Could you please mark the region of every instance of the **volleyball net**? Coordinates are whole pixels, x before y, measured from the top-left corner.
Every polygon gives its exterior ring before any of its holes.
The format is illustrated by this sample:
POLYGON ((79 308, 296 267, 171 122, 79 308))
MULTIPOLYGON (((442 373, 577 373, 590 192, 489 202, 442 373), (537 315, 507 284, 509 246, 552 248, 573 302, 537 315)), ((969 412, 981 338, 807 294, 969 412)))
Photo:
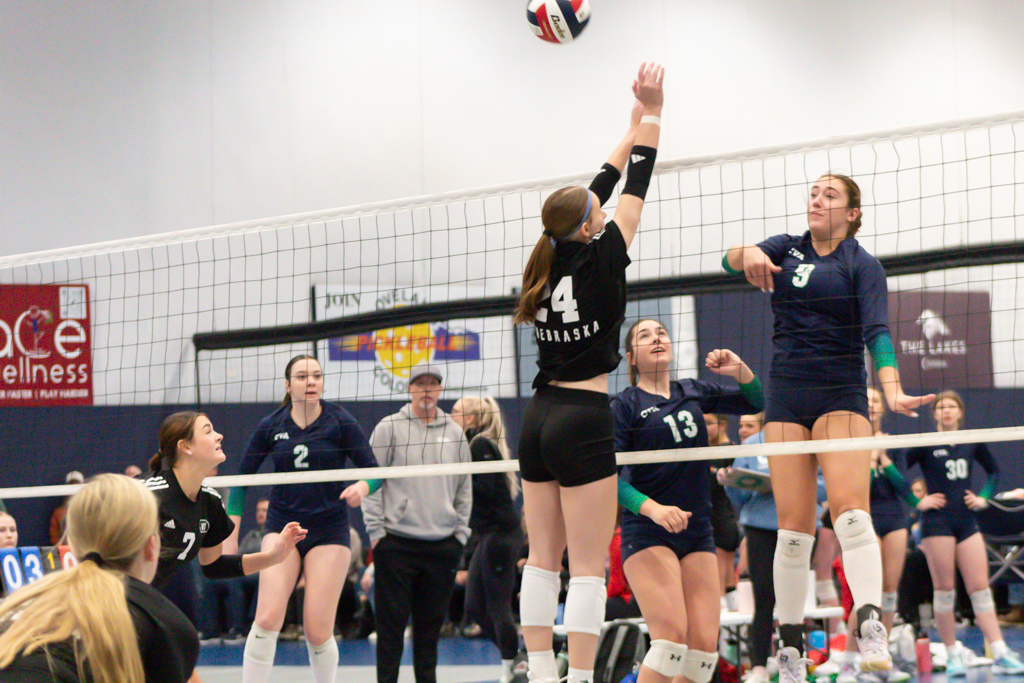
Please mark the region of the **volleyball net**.
MULTIPOLYGON (((442 408, 466 394, 492 394, 504 408, 513 450, 521 405, 530 395, 537 350, 530 327, 513 328, 511 317, 525 262, 541 233, 540 210, 546 196, 561 185, 589 183, 610 147, 594 149, 591 172, 551 179, 0 258, 0 439, 5 445, 0 497, 13 497, 10 487, 33 486, 35 495, 65 495, 64 471, 120 471, 127 462, 142 465, 156 448, 156 430, 164 416, 180 408, 202 408, 225 435, 228 475, 257 423, 284 394, 284 366, 293 355, 312 354, 326 373, 324 398, 347 406, 367 432, 407 399, 409 372, 421 362, 441 366, 446 374, 442 408)), ((1016 439, 1024 420, 1024 287, 1020 276, 1024 254, 1024 112, 700 158, 659 162, 630 254, 628 323, 647 316, 663 321, 673 338, 675 376, 717 379, 701 368, 710 348, 733 348, 762 377, 771 359, 771 317, 767 297, 721 269, 722 254, 731 245, 757 242, 778 233, 804 233, 809 184, 827 171, 851 175, 862 187, 863 227, 856 238, 885 265, 889 279, 890 325, 905 389, 911 394, 949 388, 966 394, 969 427, 1001 428, 1016 439)), ((893 447, 922 444, 933 426, 925 409, 919 422, 890 417, 893 447)), ((624 363, 610 380, 613 393, 628 385, 624 363)), ((605 208, 613 215, 617 193, 605 208)))

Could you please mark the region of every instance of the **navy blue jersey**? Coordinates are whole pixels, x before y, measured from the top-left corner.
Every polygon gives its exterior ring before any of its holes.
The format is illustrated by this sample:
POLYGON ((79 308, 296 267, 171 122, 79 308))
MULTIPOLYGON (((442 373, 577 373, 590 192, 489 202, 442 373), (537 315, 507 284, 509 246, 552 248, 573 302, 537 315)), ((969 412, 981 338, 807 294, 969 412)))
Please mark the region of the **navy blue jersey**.
MULTIPOLYGON (((635 386, 628 387, 611 400, 615 424, 615 438, 616 452, 705 447, 709 445, 704 413, 747 414, 757 413, 761 408, 751 405, 738 389, 700 380, 687 379, 670 382, 670 398, 647 392, 635 386)), ((662 505, 674 505, 698 517, 710 515, 710 467, 707 461, 657 463, 620 467, 620 474, 637 490, 662 505)), ((633 514, 625 509, 624 516, 633 514)))
POLYGON ((812 380, 821 384, 839 386, 862 385, 866 383, 864 356, 865 343, 870 344, 883 334, 888 335, 888 309, 886 276, 880 262, 864 250, 854 238, 847 238, 830 254, 821 257, 814 251, 809 230, 802 236, 776 235, 757 245, 782 272, 775 273, 772 300, 774 320, 772 377, 812 380))
POLYGON ((181 566, 195 558, 201 548, 217 547, 233 532, 234 524, 226 514, 221 496, 215 489, 202 484, 194 502, 183 491, 172 468, 154 474, 143 483, 154 493, 158 502, 161 543, 159 563, 153 585, 159 587, 181 566))
MULTIPOLYGON (((871 473, 870 496, 871 507, 880 506, 897 507, 903 510, 906 505, 903 491, 899 490, 885 475, 881 468, 874 468, 871 473)), ((905 455, 902 450, 894 450, 885 452, 901 475, 905 475, 907 468, 905 455)))
MULTIPOLYGON (((291 406, 286 404, 261 420, 247 447, 239 467, 239 474, 254 474, 267 457, 272 459, 274 472, 299 472, 340 469, 350 460, 358 467, 376 467, 377 463, 365 433, 349 412, 335 404, 321 400, 322 414, 303 430, 290 418, 291 406)), ((298 521, 303 524, 347 519, 347 503, 338 499, 347 482, 322 482, 318 483, 280 485, 272 487, 268 514, 283 522, 298 521)))
POLYGON ((592 238, 588 244, 571 241, 558 242, 545 296, 541 302, 535 320, 535 336, 539 347, 538 372, 533 385, 535 389, 553 381, 581 381, 615 370, 621 359, 619 351, 620 329, 624 320, 626 300, 625 270, 630 261, 622 233, 614 221, 609 221, 602 232, 592 238))
POLYGON ((989 482, 985 488, 990 489, 994 488, 999 469, 986 444, 975 444, 946 445, 912 448, 906 451, 907 466, 919 465, 926 482, 928 493, 944 493, 946 500, 945 512, 964 512, 969 510, 964 501, 965 494, 971 487, 971 474, 975 461, 989 474, 989 482))

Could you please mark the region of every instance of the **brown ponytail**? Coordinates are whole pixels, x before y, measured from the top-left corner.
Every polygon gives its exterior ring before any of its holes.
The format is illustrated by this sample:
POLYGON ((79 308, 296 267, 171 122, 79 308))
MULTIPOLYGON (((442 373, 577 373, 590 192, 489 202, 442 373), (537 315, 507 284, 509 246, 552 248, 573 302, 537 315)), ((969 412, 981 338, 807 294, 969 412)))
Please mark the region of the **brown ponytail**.
MULTIPOLYGON (((317 359, 310 355, 306 354, 300 354, 291 359, 286 366, 284 375, 286 382, 290 382, 291 370, 295 363, 301 360, 312 360, 318 362, 317 359)), ((281 404, 282 407, 290 405, 292 401, 291 399, 290 392, 287 391, 281 404)))
POLYGON ((159 451, 150 459, 149 466, 151 472, 159 472, 165 463, 169 469, 176 464, 178 453, 178 443, 182 440, 191 440, 194 435, 194 427, 196 420, 203 414, 193 411, 183 411, 168 416, 163 422, 158 433, 159 451))
POLYGON ((590 197, 589 190, 575 186, 560 188, 550 195, 543 205, 541 217, 544 233, 536 244, 524 270, 523 283, 514 320, 514 324, 534 322, 540 301, 544 298, 552 265, 555 257, 555 248, 551 240, 561 240, 570 237, 586 218, 587 207, 590 197))
POLYGON ((838 179, 845 185, 848 197, 847 208, 854 208, 859 210, 857 218, 849 224, 846 237, 854 237, 861 227, 863 214, 861 210, 861 191, 857 183, 851 178, 845 175, 832 173, 829 173, 822 177, 828 177, 838 179))

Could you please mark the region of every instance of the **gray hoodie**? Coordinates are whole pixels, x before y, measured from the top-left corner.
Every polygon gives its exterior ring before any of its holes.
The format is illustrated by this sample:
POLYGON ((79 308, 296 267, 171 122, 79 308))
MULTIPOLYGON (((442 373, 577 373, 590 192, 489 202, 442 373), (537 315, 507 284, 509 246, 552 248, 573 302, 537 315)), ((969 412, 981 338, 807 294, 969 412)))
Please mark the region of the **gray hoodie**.
MULTIPOLYGON (((382 488, 362 501, 362 511, 366 528, 371 541, 375 542, 387 533, 421 540, 439 540, 454 535, 464 545, 470 535, 469 522, 472 503, 472 478, 469 474, 422 477, 385 479, 382 488)), ((462 429, 438 408, 436 418, 428 424, 413 415, 411 403, 405 405, 398 413, 385 417, 373 431, 370 441, 379 466, 395 466, 471 462, 470 449, 462 429)))

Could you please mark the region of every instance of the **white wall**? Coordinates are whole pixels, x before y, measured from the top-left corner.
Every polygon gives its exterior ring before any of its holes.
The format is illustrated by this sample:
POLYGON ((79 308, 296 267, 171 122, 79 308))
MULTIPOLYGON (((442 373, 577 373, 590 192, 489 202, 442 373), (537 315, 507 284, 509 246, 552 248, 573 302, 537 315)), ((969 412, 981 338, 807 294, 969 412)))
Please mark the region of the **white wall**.
POLYGON ((125 0, 0 0, 0 255, 18 253, 584 171, 599 165, 620 135, 628 116, 630 79, 644 58, 666 63, 668 93, 661 158, 670 159, 1024 109, 1024 68, 1018 31, 1024 23, 1024 3, 1011 1, 747 0, 593 0, 594 18, 578 44, 557 46, 540 42, 527 28, 522 0, 398 0, 360 3, 331 0, 255 0, 244 2, 125 0))

